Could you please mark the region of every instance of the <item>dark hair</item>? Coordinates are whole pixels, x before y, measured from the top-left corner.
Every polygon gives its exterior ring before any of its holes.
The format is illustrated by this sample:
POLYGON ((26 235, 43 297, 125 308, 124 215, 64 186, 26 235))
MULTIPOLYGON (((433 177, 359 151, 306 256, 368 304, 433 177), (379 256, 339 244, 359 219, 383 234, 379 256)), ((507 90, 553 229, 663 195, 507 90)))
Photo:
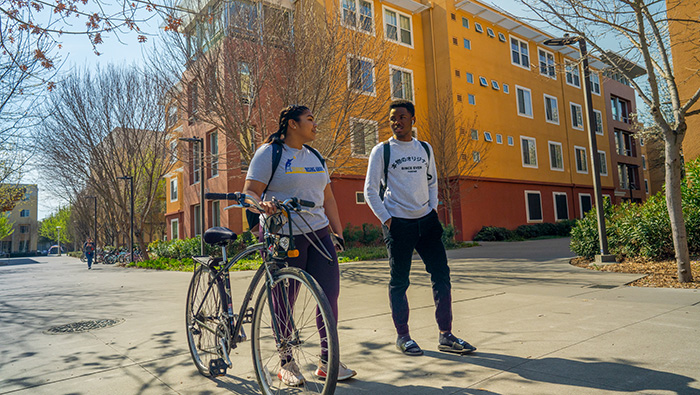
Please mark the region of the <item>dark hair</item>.
POLYGON ((392 109, 399 108, 404 108, 412 115, 410 116, 415 116, 415 109, 414 105, 411 101, 402 99, 398 99, 400 100, 395 100, 391 102, 391 103, 389 107, 390 112, 392 109))
POLYGON ((300 105, 289 105, 282 110, 280 114, 278 126, 278 130, 267 138, 266 143, 281 143, 285 141, 289 121, 293 119, 298 122, 300 121, 300 117, 305 111, 309 111, 308 107, 300 105))

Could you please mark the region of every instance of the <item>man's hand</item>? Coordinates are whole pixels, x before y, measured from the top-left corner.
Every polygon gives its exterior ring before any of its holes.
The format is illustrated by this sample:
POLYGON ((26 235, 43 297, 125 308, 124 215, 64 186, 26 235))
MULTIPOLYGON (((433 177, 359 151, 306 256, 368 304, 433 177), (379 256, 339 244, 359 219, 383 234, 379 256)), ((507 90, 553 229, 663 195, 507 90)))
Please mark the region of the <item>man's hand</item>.
POLYGON ((392 218, 389 218, 384 224, 389 228, 391 228, 392 218))

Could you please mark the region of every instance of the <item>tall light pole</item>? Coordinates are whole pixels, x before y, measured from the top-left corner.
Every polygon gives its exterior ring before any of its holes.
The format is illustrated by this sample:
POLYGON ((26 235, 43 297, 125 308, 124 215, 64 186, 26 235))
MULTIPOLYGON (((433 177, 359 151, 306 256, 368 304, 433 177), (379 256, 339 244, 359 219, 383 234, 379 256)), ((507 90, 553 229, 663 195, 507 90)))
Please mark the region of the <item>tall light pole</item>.
MULTIPOLYGON (((205 248, 204 247, 204 240, 203 236, 205 219, 204 221, 204 217, 205 213, 204 207, 205 203, 204 197, 205 193, 204 180, 204 138, 191 137, 189 138, 179 138, 179 140, 189 142, 193 144, 193 147, 199 144, 200 149, 199 152, 199 171, 200 193, 200 219, 199 223, 200 229, 200 255, 204 255, 205 248)), ((194 157, 193 161, 197 159, 194 157)))
POLYGON ((133 180, 133 176, 123 176, 121 177, 116 177, 119 179, 126 180, 130 180, 130 252, 130 260, 133 260, 133 254, 134 222, 134 199, 133 180))
POLYGON ((585 85, 584 94, 585 111, 587 115, 586 120, 586 126, 588 130, 588 136, 591 161, 593 166, 593 184, 598 227, 600 255, 596 255, 596 263, 606 263, 615 262, 615 257, 609 254, 605 222, 603 202, 600 177, 600 162, 598 157, 597 142, 594 128, 592 126, 596 124, 595 117, 593 110, 591 91, 590 70, 587 55, 586 41, 584 37, 580 36, 575 36, 571 37, 566 33, 564 37, 545 40, 544 44, 548 46, 558 46, 571 45, 578 42, 579 46, 579 50, 582 61, 585 85))
POLYGON ((58 256, 61 256, 61 249, 60 232, 61 226, 56 226, 56 227, 58 234, 57 240, 58 244, 58 256))
POLYGON ((93 199, 94 199, 94 218, 93 216, 94 224, 94 234, 93 241, 95 245, 95 250, 97 247, 97 196, 86 196, 86 198, 93 199))

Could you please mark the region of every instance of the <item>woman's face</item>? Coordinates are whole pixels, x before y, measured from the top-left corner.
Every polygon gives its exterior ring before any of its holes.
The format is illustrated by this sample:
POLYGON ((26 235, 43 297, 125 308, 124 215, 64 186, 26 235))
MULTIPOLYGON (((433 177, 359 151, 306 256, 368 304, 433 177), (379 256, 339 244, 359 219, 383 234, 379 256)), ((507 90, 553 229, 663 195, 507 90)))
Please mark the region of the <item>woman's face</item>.
POLYGON ((299 121, 293 120, 290 121, 288 130, 288 134, 292 133, 294 137, 300 139, 305 143, 315 140, 317 124, 314 120, 314 117, 310 110, 306 110, 299 116, 299 121))

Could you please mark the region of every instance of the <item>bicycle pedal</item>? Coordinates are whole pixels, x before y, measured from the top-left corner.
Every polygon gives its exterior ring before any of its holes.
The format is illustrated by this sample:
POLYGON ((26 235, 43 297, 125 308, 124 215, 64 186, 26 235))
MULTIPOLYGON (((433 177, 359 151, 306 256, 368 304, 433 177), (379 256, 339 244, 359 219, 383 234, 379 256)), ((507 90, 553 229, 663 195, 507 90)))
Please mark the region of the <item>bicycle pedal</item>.
POLYGON ((252 307, 248 307, 245 312, 243 318, 243 323, 252 323, 253 319, 254 311, 252 307))
POLYGON ((223 358, 219 358, 210 360, 209 365, 209 371, 213 377, 225 376, 227 371, 227 365, 223 358))
POLYGON ((247 336, 243 327, 241 327, 239 335, 237 335, 236 341, 239 342, 244 342, 247 340, 247 336))

